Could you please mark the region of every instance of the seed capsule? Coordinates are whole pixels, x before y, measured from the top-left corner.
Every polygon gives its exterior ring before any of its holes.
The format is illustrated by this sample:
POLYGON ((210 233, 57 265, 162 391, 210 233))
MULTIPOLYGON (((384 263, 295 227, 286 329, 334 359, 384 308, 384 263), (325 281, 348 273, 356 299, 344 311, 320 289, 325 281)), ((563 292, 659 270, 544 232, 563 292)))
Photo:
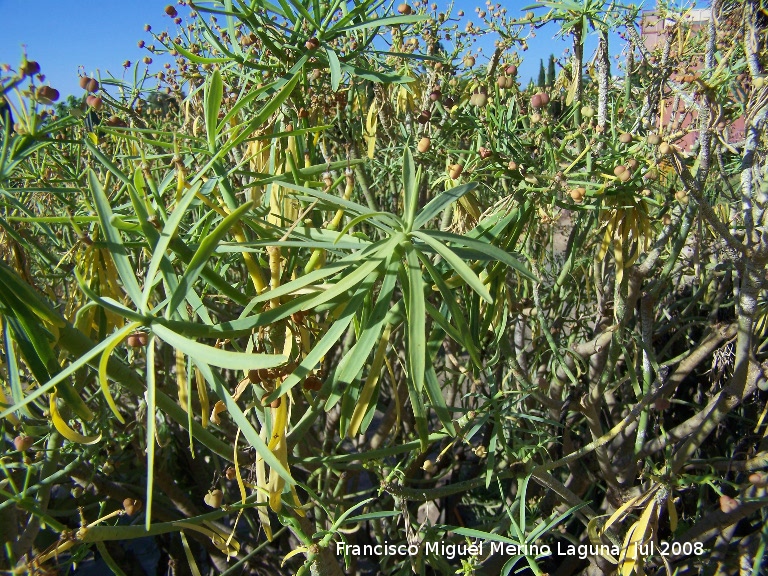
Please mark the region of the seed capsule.
POLYGON ((429 137, 424 137, 422 138, 421 138, 417 146, 417 150, 421 153, 425 153, 426 152, 430 149, 431 145, 431 141, 429 137))
POLYGON ((123 507, 126 513, 130 516, 132 516, 137 513, 142 509, 143 505, 142 501, 140 500, 130 498, 126 498, 123 502, 123 507))
POLYGON ((138 331, 128 336, 127 341, 128 346, 134 348, 142 347, 147 345, 148 339, 147 333, 142 332, 138 331))
POLYGON ((458 179, 463 171, 463 164, 451 164, 449 167, 449 174, 450 178, 454 180, 458 179))
POLYGON ((619 137, 619 141, 624 144, 628 144, 632 142, 632 135, 628 133, 622 133, 619 137))
POLYGON ((23 452, 27 451, 34 443, 34 438, 29 436, 16 436, 13 441, 15 447, 17 451, 23 452))
POLYGON ((204 502, 209 506, 213 508, 219 508, 223 501, 223 494, 221 490, 215 489, 207 493, 204 498, 204 502))

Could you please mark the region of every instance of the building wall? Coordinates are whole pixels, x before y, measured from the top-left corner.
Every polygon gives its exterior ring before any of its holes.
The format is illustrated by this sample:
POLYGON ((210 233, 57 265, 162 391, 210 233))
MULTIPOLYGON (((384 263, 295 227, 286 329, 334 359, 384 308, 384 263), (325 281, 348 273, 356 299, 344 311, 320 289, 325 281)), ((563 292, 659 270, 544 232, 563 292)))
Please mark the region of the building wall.
MULTIPOLYGON (((667 34, 671 33, 674 22, 659 16, 656 11, 642 11, 640 27, 641 31, 641 36, 647 49, 651 52, 662 45, 666 40, 667 34)), ((691 128, 695 129, 697 114, 683 102, 679 101, 676 110, 673 110, 674 99, 672 95, 663 101, 662 125, 666 133, 675 132, 691 128), (670 126, 670 122, 674 122, 674 126, 670 126)), ((697 35, 705 35, 711 14, 711 10, 707 8, 688 11, 685 16, 683 39, 693 38, 697 35)), ((739 118, 727 127, 728 137, 729 142, 739 142, 744 140, 744 118, 739 118)), ((678 146, 686 150, 690 149, 698 139, 698 131, 694 130, 676 142, 678 146)), ((704 53, 694 53, 687 56, 693 74, 702 67, 704 53)), ((672 79, 679 82, 685 82, 685 74, 673 74, 672 79)), ((675 55, 678 49, 677 40, 672 45, 671 56, 675 55)))

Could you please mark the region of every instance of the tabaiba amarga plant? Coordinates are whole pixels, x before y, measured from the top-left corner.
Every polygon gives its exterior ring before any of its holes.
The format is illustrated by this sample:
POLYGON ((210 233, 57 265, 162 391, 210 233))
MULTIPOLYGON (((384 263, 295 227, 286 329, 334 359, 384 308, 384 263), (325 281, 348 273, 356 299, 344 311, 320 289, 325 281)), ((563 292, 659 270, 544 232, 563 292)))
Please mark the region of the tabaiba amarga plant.
POLYGON ((488 58, 471 48, 482 31, 473 24, 458 33, 452 12, 414 1, 389 14, 381 3, 225 1, 166 9, 176 31, 154 32, 144 48, 176 59, 150 94, 146 67, 125 65, 134 82, 82 71, 83 97, 56 108, 30 60, 0 77, 3 94, 22 97, 0 131, 0 416, 7 447, 0 462, 0 569, 21 572, 80 563, 93 545, 116 574, 122 569, 104 543, 147 536, 195 573, 203 555, 215 570, 337 574, 364 570, 363 555, 381 574, 511 572, 525 562, 535 575, 565 569, 558 548, 598 547, 569 572, 651 573, 669 562, 670 572, 694 573, 697 551, 730 534, 733 552, 721 546, 723 561, 763 563, 765 380, 765 182, 765 50, 755 42, 766 24, 750 3, 713 2, 714 26, 693 34, 686 16, 664 13, 671 26, 658 47, 649 49, 636 29, 636 9, 613 2, 540 2, 515 18, 495 4, 476 13, 489 28, 503 28, 500 43, 488 58), (525 88, 518 74, 526 41, 550 21, 573 40, 574 53, 558 60, 544 87, 525 88), (625 40, 624 76, 608 73, 610 26, 619 26, 625 40), (412 546, 413 554, 363 552, 366 545, 412 546), (599 41, 593 67, 583 41, 594 29, 599 41), (483 554, 448 552, 467 541, 483 543, 483 554), (671 556, 641 553, 649 544, 670 546, 671 556), (748 127, 742 142, 732 139, 740 116, 748 127))

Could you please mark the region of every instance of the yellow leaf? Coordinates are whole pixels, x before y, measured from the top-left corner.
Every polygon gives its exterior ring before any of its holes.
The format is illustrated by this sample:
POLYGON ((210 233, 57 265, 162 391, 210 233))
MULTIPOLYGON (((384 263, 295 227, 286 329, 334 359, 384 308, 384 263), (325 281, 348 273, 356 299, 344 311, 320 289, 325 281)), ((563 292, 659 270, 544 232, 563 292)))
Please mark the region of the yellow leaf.
POLYGON ((678 516, 675 505, 673 499, 670 494, 670 496, 667 500, 667 508, 670 524, 670 529, 673 534, 675 532, 678 524, 678 516))
POLYGON ((50 400, 49 404, 51 417, 54 425, 58 432, 68 440, 72 442, 90 445, 98 443, 101 439, 102 435, 88 437, 81 434, 69 427, 62 417, 58 410, 56 403, 56 391, 50 395, 50 400))
POLYGON ((354 438, 357 434, 363 419, 367 411, 382 369, 387 346, 390 337, 391 327, 390 323, 386 325, 380 337, 377 349, 362 391, 359 398, 349 424, 347 434, 350 439, 354 438))
POLYGON ((614 512, 609 519, 605 524, 602 529, 601 534, 605 534, 615 522, 623 518, 628 510, 646 495, 641 494, 632 498, 621 506, 621 507, 614 512))
POLYGON ((281 567, 283 567, 286 561, 290 559, 292 557, 298 554, 306 552, 310 549, 309 548, 305 546, 300 546, 288 553, 284 558, 281 563, 281 567))
POLYGON ((210 408, 204 377, 197 367, 195 367, 195 377, 201 408, 201 425, 205 428, 208 424, 208 412, 210 408))
POLYGON ((126 423, 118 411, 113 398, 109 390, 107 379, 107 367, 109 359, 114 348, 123 341, 123 337, 129 334, 138 328, 142 324, 139 322, 133 322, 122 329, 118 332, 118 336, 106 347, 101 356, 98 367, 98 375, 100 388, 106 400, 108 405, 118 420, 122 424, 126 423))

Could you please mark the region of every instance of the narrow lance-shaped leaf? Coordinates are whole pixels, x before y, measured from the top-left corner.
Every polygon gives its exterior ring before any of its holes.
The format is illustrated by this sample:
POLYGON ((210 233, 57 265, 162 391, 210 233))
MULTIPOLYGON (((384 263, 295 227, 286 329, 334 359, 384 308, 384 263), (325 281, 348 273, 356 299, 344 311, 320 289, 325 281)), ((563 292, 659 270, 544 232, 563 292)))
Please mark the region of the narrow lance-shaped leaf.
POLYGON ((460 198, 477 187, 477 183, 471 182, 451 189, 438 195, 419 211, 413 223, 413 229, 421 228, 425 224, 433 218, 448 205, 460 198))
POLYGON ((161 339, 191 357, 198 365, 201 363, 236 370, 264 369, 273 368, 286 362, 287 358, 281 355, 267 354, 251 354, 224 350, 196 342, 179 334, 160 324, 156 323, 151 326, 153 332, 161 339))
POLYGON ((205 122, 209 149, 213 154, 216 150, 217 123, 219 111, 223 97, 223 84, 220 72, 217 68, 210 77, 205 89, 204 102, 205 122))
POLYGON ((410 148, 405 146, 403 156, 403 167, 402 171, 404 214, 403 219, 408 230, 412 229, 414 221, 418 200, 418 175, 410 148))
POLYGON ((108 248, 123 285, 125 291, 134 304, 138 305, 141 299, 141 291, 134 271, 134 267, 131 263, 119 232, 111 224, 113 214, 107 197, 95 172, 89 168, 88 175, 89 183, 103 233, 108 243, 108 248))
POLYGON ((413 234, 435 250, 474 291, 489 303, 493 303, 493 299, 485 286, 479 278, 465 262, 449 248, 437 240, 422 232, 416 232, 413 234))
POLYGON ((215 251, 219 243, 228 232, 252 207, 250 203, 246 203, 235 210, 225 218, 206 236, 189 262, 189 266, 180 280, 178 288, 173 293, 169 306, 174 311, 186 296, 186 292, 191 289, 195 281, 205 266, 207 261, 215 251))
MULTIPOLYGON (((186 210, 194 199, 201 187, 199 182, 191 186, 178 202, 166 224, 154 248, 146 276, 144 290, 142 295, 141 310, 143 314, 148 314, 148 305, 155 277, 173 236, 176 232, 186 210)), ((205 187, 211 188, 216 184, 216 179, 210 179, 205 183, 205 187)))
POLYGON ((407 345, 406 356, 408 372, 408 395, 411 401, 411 406, 422 452, 427 450, 429 443, 429 429, 427 425, 427 416, 422 395, 424 388, 424 374, 426 363, 427 344, 426 339, 426 310, 424 300, 424 293, 425 285, 415 247, 408 241, 404 246, 405 250, 406 264, 405 274, 402 280, 405 297, 407 324, 407 345))

